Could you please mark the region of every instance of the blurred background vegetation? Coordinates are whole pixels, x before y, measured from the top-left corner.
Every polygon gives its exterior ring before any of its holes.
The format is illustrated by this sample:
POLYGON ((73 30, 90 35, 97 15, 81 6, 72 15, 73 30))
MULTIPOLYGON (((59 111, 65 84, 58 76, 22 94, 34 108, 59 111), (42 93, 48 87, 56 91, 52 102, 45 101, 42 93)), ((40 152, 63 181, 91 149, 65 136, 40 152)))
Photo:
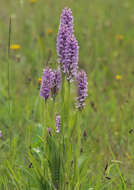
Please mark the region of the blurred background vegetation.
MULTIPOLYGON (((0 129, 2 132, 2 136, 0 140, 0 163, 3 163, 5 159, 9 158, 13 154, 9 150, 10 141, 9 134, 10 132, 16 139, 17 152, 15 157, 18 163, 22 161, 26 162, 27 140, 28 130, 33 131, 41 120, 41 115, 38 111, 34 112, 37 103, 37 99, 39 92, 39 87, 38 80, 41 76, 44 65, 50 65, 54 67, 57 65, 56 40, 59 24, 60 15, 63 8, 67 6, 71 8, 74 16, 75 34, 80 46, 79 53, 79 64, 80 68, 84 68, 88 74, 89 90, 89 94, 86 109, 83 118, 83 130, 86 130, 87 135, 85 149, 90 152, 91 162, 92 180, 98 179, 104 181, 100 178, 103 174, 106 163, 113 159, 109 147, 109 143, 114 153, 115 159, 121 161, 120 167, 126 179, 128 189, 134 189, 134 167, 133 163, 134 159, 134 138, 133 134, 134 118, 134 1, 130 0, 96 0, 92 1, 88 0, 12 0, 0 0, 0 94, 0 129), (11 104, 12 113, 9 121, 8 108, 8 63, 7 54, 9 34, 9 22, 11 16, 11 45, 18 45, 18 48, 10 48, 10 91, 14 105, 11 104)), ((118 177, 114 176, 117 180, 113 180, 112 183, 118 184, 118 177)))

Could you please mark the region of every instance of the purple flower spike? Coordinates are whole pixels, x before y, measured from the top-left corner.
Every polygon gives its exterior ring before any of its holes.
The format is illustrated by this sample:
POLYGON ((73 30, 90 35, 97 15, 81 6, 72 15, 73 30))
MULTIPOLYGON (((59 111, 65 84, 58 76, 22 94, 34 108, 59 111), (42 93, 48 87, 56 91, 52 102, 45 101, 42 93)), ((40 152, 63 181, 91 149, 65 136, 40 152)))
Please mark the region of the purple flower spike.
POLYGON ((88 97, 87 93, 87 89, 88 91, 87 86, 88 86, 87 77, 85 71, 81 71, 77 74, 76 78, 77 92, 77 107, 80 111, 81 110, 85 107, 85 99, 87 95, 88 97))
POLYGON ((41 87, 40 92, 40 96, 44 98, 45 100, 45 101, 49 98, 51 89, 52 74, 52 70, 50 68, 46 68, 45 70, 44 68, 42 79, 41 87))
POLYGON ((65 62, 66 62, 65 66, 65 70, 67 77, 68 82, 72 82, 74 77, 75 77, 77 72, 78 66, 78 52, 79 48, 78 43, 74 35, 70 35, 67 40, 67 46, 66 51, 65 62))
POLYGON ((61 121, 61 117, 62 116, 58 115, 56 117, 56 132, 59 133, 60 131, 61 121))
POLYGON ((59 57, 59 63, 61 64, 61 68, 64 73, 65 73, 65 68, 64 64, 66 64, 65 61, 66 52, 67 40, 68 37, 73 34, 74 30, 73 32, 73 20, 72 11, 70 9, 66 8, 62 11, 62 12, 60 20, 60 24, 57 38, 57 53, 59 57))
POLYGON ((52 78, 51 91, 53 99, 54 101, 57 94, 60 89, 61 85, 61 74, 59 68, 58 70, 54 70, 52 71, 52 75, 53 77, 52 78))

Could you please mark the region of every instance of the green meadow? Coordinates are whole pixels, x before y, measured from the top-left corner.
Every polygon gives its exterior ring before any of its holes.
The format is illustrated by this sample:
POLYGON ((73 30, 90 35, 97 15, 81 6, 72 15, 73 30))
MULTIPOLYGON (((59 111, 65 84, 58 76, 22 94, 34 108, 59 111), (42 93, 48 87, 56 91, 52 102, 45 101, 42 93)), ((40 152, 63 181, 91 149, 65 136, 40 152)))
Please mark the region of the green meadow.
POLYGON ((134 190, 134 0, 69 0, 0 0, 0 133, 0 190, 134 190), (72 11, 74 19, 74 25, 75 35, 78 41, 79 47, 79 70, 83 69, 86 71, 88 79, 88 95, 85 108, 79 112, 76 108, 76 87, 74 82, 69 85, 65 79, 61 91, 57 96, 54 103, 51 98, 46 102, 40 97, 40 82, 44 67, 58 68, 58 58, 56 50, 56 40, 59 27, 61 13, 64 7, 69 7, 72 11), (61 133, 55 133, 55 117, 59 112, 62 118, 61 133), (47 135, 47 128, 52 128, 52 135, 47 135))

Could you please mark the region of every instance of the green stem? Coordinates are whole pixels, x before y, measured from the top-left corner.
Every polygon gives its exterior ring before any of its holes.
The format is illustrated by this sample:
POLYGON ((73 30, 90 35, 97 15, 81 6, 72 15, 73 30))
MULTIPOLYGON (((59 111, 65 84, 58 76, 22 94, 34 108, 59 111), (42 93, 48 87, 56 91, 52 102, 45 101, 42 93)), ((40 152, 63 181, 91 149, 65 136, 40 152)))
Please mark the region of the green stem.
POLYGON ((48 102, 46 100, 45 105, 45 126, 48 126, 48 102))
POLYGON ((62 74, 62 84, 61 93, 61 97, 62 103, 61 101, 62 107, 61 115, 62 113, 61 118, 61 130, 63 137, 64 135, 64 125, 65 111, 64 101, 65 89, 65 76, 63 72, 62 74))
POLYGON ((67 101, 66 114, 66 120, 67 128, 69 131, 69 126, 70 112, 70 86, 71 86, 69 82, 68 83, 68 95, 67 100, 69 101, 67 101))
POLYGON ((7 55, 8 65, 8 72, 7 70, 8 74, 7 72, 8 78, 8 98, 10 101, 10 60, 9 62, 10 58, 10 50, 11 36, 11 18, 10 16, 9 24, 9 28, 8 41, 8 51, 7 55))
POLYGON ((10 50, 11 36, 11 18, 10 16, 9 25, 9 29, 8 40, 8 44, 7 59, 7 72, 8 86, 8 111, 9 123, 10 137, 10 146, 12 142, 11 143, 12 139, 11 141, 12 137, 12 129, 10 129, 11 124, 12 126, 11 121, 11 101, 10 86, 10 50))
POLYGON ((43 105, 45 106, 43 106, 44 108, 44 112, 43 110, 44 114, 43 120, 44 118, 43 123, 44 127, 42 128, 44 129, 43 132, 44 130, 43 134, 44 140, 45 138, 46 130, 48 126, 48 103, 46 100, 43 105))
POLYGON ((77 130, 77 137, 76 135, 77 139, 77 144, 76 142, 77 146, 76 144, 77 147, 75 147, 75 151, 74 162, 74 183, 76 184, 77 182, 77 185, 80 180, 79 171, 78 160, 80 155, 81 141, 81 135, 80 120, 80 113, 78 110, 76 113, 76 120, 75 124, 77 127, 76 132, 77 130))
POLYGON ((52 114, 53 119, 52 120, 52 124, 55 128, 56 126, 56 122, 55 124, 56 118, 56 113, 57 115, 56 111, 55 106, 56 108, 56 103, 54 99, 53 104, 52 108, 53 106, 52 114))
POLYGON ((66 184, 65 183, 65 177, 66 179, 65 174, 66 170, 65 172, 65 168, 64 164, 65 166, 64 160, 65 162, 65 140, 64 135, 65 119, 65 76, 63 72, 62 73, 62 80, 61 95, 61 102, 62 100, 61 105, 61 136, 62 134, 61 140, 62 138, 61 144, 61 148, 60 146, 61 151, 62 165, 62 174, 63 172, 62 181, 62 185, 61 183, 62 189, 65 189, 66 184))

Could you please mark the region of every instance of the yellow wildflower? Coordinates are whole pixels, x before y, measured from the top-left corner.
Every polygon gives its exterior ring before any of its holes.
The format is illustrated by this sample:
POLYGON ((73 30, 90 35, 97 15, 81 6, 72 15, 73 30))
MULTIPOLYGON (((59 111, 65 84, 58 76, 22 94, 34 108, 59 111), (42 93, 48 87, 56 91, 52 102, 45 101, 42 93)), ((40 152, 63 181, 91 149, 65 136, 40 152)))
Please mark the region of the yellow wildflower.
POLYGON ((40 78, 38 78, 38 84, 40 85, 42 81, 42 79, 40 78))
POLYGON ((50 35, 54 32, 53 31, 52 29, 48 29, 48 33, 47 31, 48 35, 50 35))
POLYGON ((116 38, 121 41, 125 38, 124 37, 121 33, 120 35, 117 35, 116 38))
POLYGON ((36 0, 29 0, 30 3, 36 3, 38 1, 36 0))
POLYGON ((14 44, 10 46, 10 49, 15 50, 16 50, 20 49, 20 45, 16 44, 14 44))
POLYGON ((117 75, 115 76, 116 80, 121 80, 122 78, 122 76, 121 75, 117 75))

